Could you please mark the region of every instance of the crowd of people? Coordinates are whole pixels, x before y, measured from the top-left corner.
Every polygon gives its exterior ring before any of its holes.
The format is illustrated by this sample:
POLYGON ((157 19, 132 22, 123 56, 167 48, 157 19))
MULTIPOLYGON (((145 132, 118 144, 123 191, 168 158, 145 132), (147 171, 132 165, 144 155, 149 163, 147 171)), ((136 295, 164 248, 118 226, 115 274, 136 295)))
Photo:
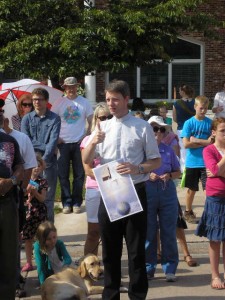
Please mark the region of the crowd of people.
POLYGON ((199 189, 199 180, 206 191, 206 202, 202 216, 196 230, 196 235, 208 237, 209 241, 209 254, 212 276, 211 287, 215 289, 225 289, 225 285, 219 274, 219 260, 221 243, 223 248, 223 263, 225 259, 224 243, 225 239, 224 222, 225 156, 225 120, 224 116, 225 104, 225 91, 216 94, 212 111, 216 114, 213 120, 205 116, 210 102, 206 96, 194 96, 194 91, 189 85, 181 85, 179 90, 181 98, 173 104, 173 118, 167 116, 168 111, 165 105, 150 111, 149 117, 145 113, 145 104, 141 98, 134 98, 130 113, 128 107, 130 96, 129 84, 121 80, 112 80, 105 89, 106 102, 99 102, 93 111, 89 101, 85 98, 77 95, 78 84, 76 77, 69 77, 64 80, 64 96, 56 100, 50 110, 48 106, 49 93, 43 88, 34 89, 31 94, 22 95, 17 103, 18 113, 12 117, 13 130, 10 128, 9 121, 4 114, 4 100, 0 100, 0 250, 2 261, 0 291, 1 297, 10 300, 19 297, 24 297, 25 291, 20 288, 22 282, 20 257, 21 243, 24 242, 27 262, 21 269, 28 272, 34 269, 32 261, 33 249, 40 285, 51 275, 72 264, 72 260, 63 242, 57 238, 57 230, 54 224, 54 203, 58 176, 61 190, 61 199, 64 214, 80 213, 83 200, 83 189, 85 176, 85 202, 88 226, 83 255, 90 253, 98 254, 99 238, 102 243, 102 257, 104 268, 104 288, 102 296, 103 300, 120 299, 121 283, 121 259, 124 239, 127 246, 130 284, 127 291, 129 299, 146 299, 148 288, 148 281, 155 277, 156 265, 160 262, 167 282, 177 281, 176 272, 179 262, 177 240, 180 242, 186 264, 192 268, 198 265, 189 252, 184 230, 188 223, 198 223, 192 206, 195 194, 199 189), (143 210, 130 214, 115 221, 111 221, 100 192, 93 170, 97 167, 117 160, 115 172, 122 176, 130 176, 143 210), (183 214, 177 194, 176 185, 182 174, 187 188, 185 209, 183 214), (172 128, 172 119, 177 124, 176 134, 172 128), (72 170, 72 184, 70 180, 70 166, 72 170))

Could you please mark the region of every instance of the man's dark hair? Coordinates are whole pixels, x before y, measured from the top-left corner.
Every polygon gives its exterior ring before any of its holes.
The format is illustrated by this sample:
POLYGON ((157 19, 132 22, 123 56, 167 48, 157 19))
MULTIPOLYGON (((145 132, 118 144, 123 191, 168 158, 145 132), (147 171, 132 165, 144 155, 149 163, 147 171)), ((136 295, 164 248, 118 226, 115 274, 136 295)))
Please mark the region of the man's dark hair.
POLYGON ((111 81, 105 89, 105 92, 114 92, 122 94, 122 95, 124 98, 128 96, 130 96, 130 89, 128 83, 122 80, 118 80, 114 79, 116 80, 111 81))
POLYGON ((36 95, 40 95, 40 96, 44 97, 45 100, 49 100, 49 94, 47 90, 43 88, 37 88, 32 91, 32 96, 36 94, 36 95))

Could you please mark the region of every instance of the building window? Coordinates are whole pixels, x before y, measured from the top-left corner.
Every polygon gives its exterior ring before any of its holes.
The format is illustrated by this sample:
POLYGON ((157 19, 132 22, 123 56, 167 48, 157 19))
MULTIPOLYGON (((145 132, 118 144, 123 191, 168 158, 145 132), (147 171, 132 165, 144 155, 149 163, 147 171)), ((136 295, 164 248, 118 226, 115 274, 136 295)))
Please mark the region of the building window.
POLYGON ((187 40, 180 38, 177 42, 169 46, 167 50, 173 59, 170 63, 158 63, 131 70, 124 70, 123 72, 117 73, 109 74, 109 80, 116 78, 125 80, 130 84, 132 92, 131 94, 131 98, 136 97, 140 97, 145 100, 172 100, 180 97, 178 91, 181 84, 186 84, 192 86, 195 91, 195 95, 203 94, 203 57, 204 51, 203 45, 199 41, 187 40))
POLYGON ((136 84, 137 76, 136 72, 137 73, 136 69, 132 68, 134 69, 125 69, 122 71, 118 73, 109 73, 109 81, 111 81, 115 79, 119 80, 123 80, 129 83, 130 88, 131 98, 132 98, 136 97, 137 93, 137 86, 136 84))

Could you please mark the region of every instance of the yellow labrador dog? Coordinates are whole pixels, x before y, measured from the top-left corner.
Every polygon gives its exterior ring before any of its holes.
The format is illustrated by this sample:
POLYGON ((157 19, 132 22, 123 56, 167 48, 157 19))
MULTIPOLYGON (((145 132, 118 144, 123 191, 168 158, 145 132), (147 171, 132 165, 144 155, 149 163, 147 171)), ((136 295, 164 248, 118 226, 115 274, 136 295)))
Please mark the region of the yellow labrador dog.
POLYGON ((98 280, 103 271, 100 267, 100 262, 97 256, 91 254, 87 254, 81 261, 78 268, 76 269, 72 267, 67 267, 60 272, 53 275, 47 278, 43 284, 41 288, 42 300, 88 300, 87 296, 91 294, 101 294, 103 290, 103 286, 96 286, 92 284, 98 280))

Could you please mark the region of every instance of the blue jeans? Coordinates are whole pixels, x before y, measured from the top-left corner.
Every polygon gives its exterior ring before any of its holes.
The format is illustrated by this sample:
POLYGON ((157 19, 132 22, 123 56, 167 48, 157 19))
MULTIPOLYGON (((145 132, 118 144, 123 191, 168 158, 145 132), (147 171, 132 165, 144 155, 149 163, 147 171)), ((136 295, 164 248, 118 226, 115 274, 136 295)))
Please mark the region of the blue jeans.
POLYGON ((154 275, 157 263, 157 240, 158 220, 159 222, 160 235, 162 252, 161 261, 162 268, 165 274, 171 273, 175 275, 178 263, 178 252, 176 236, 176 228, 178 212, 178 202, 176 188, 174 182, 171 180, 167 181, 165 185, 161 180, 158 180, 154 182, 148 181, 146 182, 147 204, 147 234, 145 246, 146 254, 146 270, 148 274, 154 275))
POLYGON ((48 189, 46 197, 45 202, 44 202, 47 208, 48 220, 54 223, 54 207, 55 195, 57 183, 57 174, 58 176, 57 167, 57 158, 55 155, 53 159, 52 159, 51 163, 47 163, 45 171, 43 173, 44 177, 47 179, 48 185, 48 189))
POLYGON ((64 207, 68 206, 69 207, 76 206, 80 207, 83 200, 82 193, 84 181, 84 171, 81 156, 80 143, 63 143, 58 145, 59 152, 58 163, 59 178, 61 189, 61 200, 64 207), (72 162, 73 177, 72 190, 72 194, 71 192, 69 176, 70 172, 70 162, 72 162))

